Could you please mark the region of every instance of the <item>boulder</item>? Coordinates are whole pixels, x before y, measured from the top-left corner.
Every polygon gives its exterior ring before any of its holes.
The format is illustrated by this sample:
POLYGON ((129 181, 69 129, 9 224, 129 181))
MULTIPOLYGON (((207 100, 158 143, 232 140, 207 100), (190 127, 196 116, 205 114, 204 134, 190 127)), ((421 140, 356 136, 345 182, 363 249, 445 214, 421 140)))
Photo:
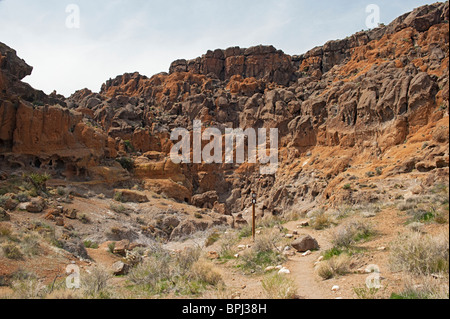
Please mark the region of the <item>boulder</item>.
POLYGON ((129 240, 121 240, 123 241, 116 242, 114 248, 113 253, 121 256, 125 257, 126 255, 127 250, 129 250, 130 244, 129 240))
POLYGON ((201 208, 213 208, 215 203, 218 202, 219 198, 216 191, 210 191, 202 194, 197 195, 193 196, 191 201, 194 206, 201 208))
POLYGON ((143 203, 145 203, 149 201, 148 197, 144 194, 142 192, 131 190, 116 190, 115 194, 115 198, 122 202, 143 203))
POLYGON ((46 205, 46 204, 45 200, 41 197, 38 197, 31 200, 31 202, 25 204, 25 210, 31 213, 40 213, 45 209, 46 205))
POLYGON ((129 265, 121 261, 118 261, 112 265, 112 269, 113 273, 115 276, 119 276, 128 274, 129 269, 129 265))
POLYGON ((307 235, 296 240, 291 244, 293 248, 294 248, 299 252, 304 253, 304 252, 316 250, 320 249, 320 247, 316 239, 312 238, 311 236, 307 235))

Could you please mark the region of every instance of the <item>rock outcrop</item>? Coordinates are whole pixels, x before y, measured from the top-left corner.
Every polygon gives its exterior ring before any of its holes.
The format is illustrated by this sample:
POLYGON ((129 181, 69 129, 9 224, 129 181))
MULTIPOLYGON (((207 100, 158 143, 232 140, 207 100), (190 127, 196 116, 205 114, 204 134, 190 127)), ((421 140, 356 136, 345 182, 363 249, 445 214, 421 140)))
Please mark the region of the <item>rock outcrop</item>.
MULTIPOLYGON (((258 192, 258 210, 266 213, 281 214, 294 209, 303 212, 319 204, 331 206, 344 202, 388 200, 390 193, 343 189, 347 183, 375 183, 377 175, 386 178, 378 183, 390 183, 389 178, 418 171, 427 175, 419 176, 428 184, 442 180, 448 168, 449 5, 447 1, 421 7, 396 19, 389 25, 357 33, 343 40, 331 41, 302 55, 289 56, 271 46, 259 46, 246 49, 236 47, 211 51, 194 60, 179 60, 172 63, 168 73, 161 73, 149 78, 138 73, 121 75, 106 82, 98 94, 84 88, 66 99, 56 94, 45 96, 20 81, 32 69, 11 49, 0 43, 0 158, 11 165, 40 167, 57 171, 67 177, 80 176, 118 183, 133 177, 143 182, 141 187, 172 198, 226 214, 246 212, 251 203, 251 192, 258 192), (173 144, 169 133, 175 128, 182 127, 191 130, 194 119, 201 120, 205 127, 216 127, 223 132, 228 128, 275 128, 279 130, 280 162, 276 175, 261 176, 257 164, 173 164, 168 155, 173 144), (127 165, 128 172, 119 166, 115 159, 127 165)), ((171 236, 178 236, 203 227, 203 223, 180 223, 171 236)))

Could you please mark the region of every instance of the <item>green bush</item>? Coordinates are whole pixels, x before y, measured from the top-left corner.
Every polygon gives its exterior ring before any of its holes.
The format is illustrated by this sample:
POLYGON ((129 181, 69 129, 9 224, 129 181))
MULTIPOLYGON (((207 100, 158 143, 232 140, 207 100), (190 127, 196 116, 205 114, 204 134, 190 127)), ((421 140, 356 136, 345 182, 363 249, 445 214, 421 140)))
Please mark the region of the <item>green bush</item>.
POLYGON ((128 157, 122 157, 115 160, 120 163, 121 166, 125 169, 129 171, 133 170, 134 166, 134 160, 128 157))

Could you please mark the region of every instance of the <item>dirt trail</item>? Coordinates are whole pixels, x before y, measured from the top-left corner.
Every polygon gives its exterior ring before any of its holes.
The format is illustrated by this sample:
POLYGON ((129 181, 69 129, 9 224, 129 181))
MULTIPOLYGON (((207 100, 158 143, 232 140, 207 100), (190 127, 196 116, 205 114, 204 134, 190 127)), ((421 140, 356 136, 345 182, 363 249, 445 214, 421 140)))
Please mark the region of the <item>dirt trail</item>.
POLYGON ((342 295, 339 293, 335 293, 331 291, 333 284, 329 282, 325 282, 318 277, 315 273, 314 264, 318 259, 323 251, 331 247, 330 239, 328 237, 325 233, 318 232, 311 229, 297 228, 298 222, 292 222, 283 226, 290 231, 289 233, 296 231, 301 235, 309 235, 318 240, 321 250, 313 253, 311 255, 304 257, 298 253, 294 256, 290 257, 288 262, 284 266, 291 271, 291 275, 295 282, 298 288, 298 295, 303 298, 308 299, 334 299, 342 295))

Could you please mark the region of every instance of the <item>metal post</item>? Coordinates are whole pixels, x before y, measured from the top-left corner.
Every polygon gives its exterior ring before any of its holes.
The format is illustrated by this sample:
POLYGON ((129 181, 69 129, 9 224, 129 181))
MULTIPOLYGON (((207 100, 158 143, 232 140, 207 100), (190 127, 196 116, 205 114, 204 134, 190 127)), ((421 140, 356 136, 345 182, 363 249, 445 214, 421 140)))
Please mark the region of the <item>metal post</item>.
POLYGON ((256 195, 257 197, 256 193, 252 193, 252 206, 253 210, 252 215, 252 228, 253 242, 255 241, 256 233, 256 195))

